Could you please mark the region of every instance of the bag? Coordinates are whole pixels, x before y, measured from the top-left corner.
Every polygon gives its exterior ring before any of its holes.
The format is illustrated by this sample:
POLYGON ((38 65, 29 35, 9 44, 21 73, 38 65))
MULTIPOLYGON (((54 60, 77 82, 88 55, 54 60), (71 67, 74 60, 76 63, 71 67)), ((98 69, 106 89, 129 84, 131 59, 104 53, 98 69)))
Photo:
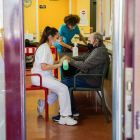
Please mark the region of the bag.
POLYGON ((25 40, 25 47, 37 47, 38 43, 39 42, 30 42, 30 40, 26 39, 25 40))

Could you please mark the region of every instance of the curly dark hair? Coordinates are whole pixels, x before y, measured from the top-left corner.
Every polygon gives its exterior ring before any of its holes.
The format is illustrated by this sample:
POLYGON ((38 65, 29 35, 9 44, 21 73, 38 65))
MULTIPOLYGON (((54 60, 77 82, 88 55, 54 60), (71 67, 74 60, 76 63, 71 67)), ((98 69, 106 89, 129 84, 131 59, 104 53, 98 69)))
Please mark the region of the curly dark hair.
POLYGON ((68 25, 74 26, 80 22, 80 17, 77 15, 70 14, 64 18, 64 23, 68 25))

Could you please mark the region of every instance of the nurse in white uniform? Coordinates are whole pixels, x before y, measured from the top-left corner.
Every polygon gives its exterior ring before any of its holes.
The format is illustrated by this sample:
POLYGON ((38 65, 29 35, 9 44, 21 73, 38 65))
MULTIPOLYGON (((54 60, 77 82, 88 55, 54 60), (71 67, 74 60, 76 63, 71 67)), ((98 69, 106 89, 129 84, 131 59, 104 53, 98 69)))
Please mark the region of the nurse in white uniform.
MULTIPOLYGON (((58 30, 54 28, 46 27, 43 32, 43 34, 36 50, 34 57, 33 64, 33 68, 31 69, 31 73, 39 73, 42 77, 42 86, 52 90, 50 91, 57 95, 59 99, 60 109, 60 113, 61 117, 59 121, 59 124, 74 125, 78 122, 70 117, 69 117, 71 114, 71 105, 68 87, 60 82, 59 80, 55 78, 53 73, 50 71, 56 69, 62 66, 62 63, 66 56, 64 56, 58 61, 54 62, 53 59, 53 55, 52 55, 50 47, 55 44, 59 43, 59 34, 58 30)), ((39 83, 40 79, 38 76, 32 76, 31 81, 33 85, 38 86, 39 86, 40 82, 39 83)))

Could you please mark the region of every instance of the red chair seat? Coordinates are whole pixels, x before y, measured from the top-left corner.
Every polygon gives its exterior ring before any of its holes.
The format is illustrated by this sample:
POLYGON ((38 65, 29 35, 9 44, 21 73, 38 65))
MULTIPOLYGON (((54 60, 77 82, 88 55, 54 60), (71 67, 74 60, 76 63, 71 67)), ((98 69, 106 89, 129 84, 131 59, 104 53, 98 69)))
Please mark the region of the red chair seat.
POLYGON ((38 90, 42 88, 35 86, 30 83, 26 83, 26 90, 38 90))

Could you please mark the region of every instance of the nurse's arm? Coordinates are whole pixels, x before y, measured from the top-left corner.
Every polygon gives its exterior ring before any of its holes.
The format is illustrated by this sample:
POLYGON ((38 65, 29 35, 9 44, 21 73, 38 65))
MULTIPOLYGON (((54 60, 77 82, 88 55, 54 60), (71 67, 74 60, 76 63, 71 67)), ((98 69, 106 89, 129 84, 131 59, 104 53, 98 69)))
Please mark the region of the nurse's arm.
POLYGON ((69 45, 63 42, 63 38, 64 37, 60 36, 60 44, 59 42, 60 45, 69 49, 72 50, 72 46, 69 45))
POLYGON ((61 67, 64 60, 65 59, 67 58, 67 55, 65 55, 58 61, 59 63, 54 65, 50 65, 45 63, 41 63, 41 68, 43 71, 48 70, 53 70, 58 68, 61 67))
POLYGON ((53 70, 58 68, 63 65, 61 63, 54 65, 50 65, 45 63, 41 63, 41 68, 43 71, 48 70, 53 70))
POLYGON ((54 64, 56 64, 60 63, 60 61, 54 61, 54 64))
POLYGON ((88 44, 83 35, 80 33, 79 36, 83 41, 87 46, 88 44))

